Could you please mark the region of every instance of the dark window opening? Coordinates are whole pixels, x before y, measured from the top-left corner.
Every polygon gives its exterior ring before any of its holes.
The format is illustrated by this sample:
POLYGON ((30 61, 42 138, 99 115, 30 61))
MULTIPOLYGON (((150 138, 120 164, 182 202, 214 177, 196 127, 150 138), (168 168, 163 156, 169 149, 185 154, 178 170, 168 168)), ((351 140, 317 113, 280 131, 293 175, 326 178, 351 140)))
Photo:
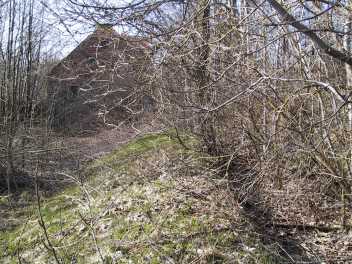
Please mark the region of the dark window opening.
POLYGON ((74 98, 78 96, 79 88, 78 86, 71 86, 70 89, 71 96, 74 98))
POLYGON ((87 63, 91 65, 95 65, 96 63, 96 59, 92 57, 90 57, 87 61, 87 63))
POLYGON ((103 47, 105 47, 109 45, 110 44, 110 40, 106 39, 105 39, 101 41, 100 45, 103 47))

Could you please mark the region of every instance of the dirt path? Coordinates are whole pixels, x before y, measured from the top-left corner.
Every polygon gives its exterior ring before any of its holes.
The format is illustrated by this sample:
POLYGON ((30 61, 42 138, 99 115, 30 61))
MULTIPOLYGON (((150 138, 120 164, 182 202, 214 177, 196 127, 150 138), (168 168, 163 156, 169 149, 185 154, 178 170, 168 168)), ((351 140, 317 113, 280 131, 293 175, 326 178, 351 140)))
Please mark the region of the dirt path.
POLYGON ((58 164, 61 170, 76 170, 77 164, 81 164, 98 158, 109 153, 122 144, 129 142, 131 140, 147 133, 151 133, 161 131, 161 126, 156 124, 152 121, 148 120, 144 120, 144 121, 134 125, 124 125, 114 129, 108 129, 102 130, 93 135, 81 137, 63 137, 59 138, 60 143, 64 148, 58 164))
POLYGON ((82 169, 86 163, 109 153, 123 144, 143 134, 161 131, 161 126, 146 121, 135 126, 129 125, 121 126, 116 129, 108 129, 102 130, 93 135, 82 137, 70 137, 54 134, 51 139, 50 148, 54 151, 43 152, 42 156, 33 157, 33 160, 28 160, 26 167, 27 173, 23 174, 17 181, 21 186, 15 193, 11 206, 7 201, 6 190, 4 187, 3 192, 4 196, 0 196, 0 231, 10 229, 16 226, 20 223, 20 219, 16 215, 17 210, 26 206, 33 201, 35 193, 35 186, 34 188, 35 176, 34 171, 36 165, 40 163, 39 170, 39 176, 40 192, 43 196, 48 197, 75 183, 76 171, 82 169))
POLYGON ((70 137, 64 139, 64 143, 68 149, 76 154, 80 160, 85 161, 97 158, 110 152, 115 149, 120 145, 127 142, 133 138, 138 136, 139 132, 131 127, 123 127, 123 128, 111 130, 105 130, 101 131, 95 135, 90 136, 86 137, 70 137))

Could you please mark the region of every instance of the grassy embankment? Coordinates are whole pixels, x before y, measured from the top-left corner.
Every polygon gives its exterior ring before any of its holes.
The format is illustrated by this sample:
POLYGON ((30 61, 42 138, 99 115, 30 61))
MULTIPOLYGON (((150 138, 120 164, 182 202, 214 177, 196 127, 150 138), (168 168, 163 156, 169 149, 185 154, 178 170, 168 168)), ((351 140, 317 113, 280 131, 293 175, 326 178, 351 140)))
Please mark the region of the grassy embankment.
MULTIPOLYGON (((270 249, 263 246, 258 236, 240 214, 236 203, 227 187, 225 180, 217 177, 202 167, 202 159, 194 152, 185 150, 173 139, 166 134, 151 134, 130 142, 109 154, 91 163, 80 175, 87 179, 82 183, 69 188, 54 196, 43 199, 41 213, 52 245, 62 263, 277 263, 270 249)), ((19 217, 23 219, 22 223, 16 227, 0 234, 0 259, 6 263, 18 263, 20 258, 25 263, 54 263, 52 251, 44 246, 47 242, 44 238, 43 228, 38 223, 38 206, 34 202, 32 205, 17 211, 14 217, 19 217)), ((186 142, 191 145, 196 141, 187 137, 186 142)))

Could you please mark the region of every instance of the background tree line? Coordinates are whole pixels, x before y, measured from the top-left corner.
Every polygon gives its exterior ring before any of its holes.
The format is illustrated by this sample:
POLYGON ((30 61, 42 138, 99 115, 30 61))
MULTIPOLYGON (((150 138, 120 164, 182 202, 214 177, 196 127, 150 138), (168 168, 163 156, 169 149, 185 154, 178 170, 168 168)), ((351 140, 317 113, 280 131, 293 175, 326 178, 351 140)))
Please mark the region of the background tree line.
POLYGON ((34 0, 9 0, 0 2, 0 183, 1 187, 6 187, 9 193, 20 185, 25 185, 29 183, 25 179, 28 175, 25 171, 33 168, 33 164, 40 159, 37 154, 42 153, 48 137, 47 131, 46 98, 47 79, 46 74, 55 61, 50 39, 53 28, 48 27, 47 13, 41 2, 34 0))
POLYGON ((240 190, 240 197, 245 197, 268 181, 281 188, 294 177, 307 177, 316 182, 315 191, 321 194, 322 199, 327 196, 341 202, 341 221, 344 226, 347 220, 346 209, 349 204, 351 190, 352 164, 351 142, 352 116, 350 101, 351 71, 351 7, 349 1, 245 1, 214 1, 210 0, 188 1, 134 1, 125 4, 113 2, 66 0, 67 7, 72 19, 84 19, 88 21, 106 21, 150 40, 154 45, 154 70, 150 75, 150 87, 159 106, 160 119, 182 131, 190 131, 198 135, 202 142, 202 148, 206 153, 219 158, 215 164, 234 184, 235 188, 240 190))
MULTIPOLYGON (((351 64, 351 3, 347 1, 287 1, 280 3, 274 0, 262 1, 248 0, 220 1, 210 0, 188 1, 152 1, 144 0, 125 3, 94 0, 65 0, 62 8, 54 14, 68 25, 76 22, 113 24, 121 30, 150 42, 154 49, 152 69, 147 72, 148 81, 144 87, 158 104, 159 119, 180 131, 194 133, 202 140, 201 149, 207 154, 217 158, 214 165, 233 182, 233 187, 238 190, 240 201, 245 200, 262 185, 271 184, 282 189, 291 179, 309 178, 315 182, 316 192, 335 200, 341 210, 341 223, 346 226, 348 217, 346 210, 350 201, 352 172, 352 152, 351 64)), ((1 166, 6 170, 8 190, 12 186, 10 177, 15 172, 14 156, 21 152, 16 152, 27 141, 15 141, 21 131, 28 132, 34 123, 36 104, 45 90, 44 58, 42 53, 44 28, 38 10, 51 9, 34 0, 23 1, 9 0, 1 3, 2 26, 0 109, 1 117, 1 166)))

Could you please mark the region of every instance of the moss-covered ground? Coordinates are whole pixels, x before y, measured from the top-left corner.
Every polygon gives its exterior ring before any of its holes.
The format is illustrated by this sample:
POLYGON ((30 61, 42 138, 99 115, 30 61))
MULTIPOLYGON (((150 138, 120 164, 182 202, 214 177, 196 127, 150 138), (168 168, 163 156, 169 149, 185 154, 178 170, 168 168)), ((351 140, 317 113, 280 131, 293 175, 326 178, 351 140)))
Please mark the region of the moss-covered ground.
MULTIPOLYGON (((239 212, 239 207, 227 187, 226 181, 215 177, 211 172, 203 167, 196 154, 185 150, 167 134, 151 134, 128 143, 109 154, 93 162, 84 170, 74 176, 77 180, 77 184, 52 197, 42 198, 40 213, 36 201, 17 212, 16 217, 21 217, 20 224, 0 234, 0 263, 56 263, 52 253, 54 248, 60 263, 281 263, 270 248, 265 247, 249 223, 242 219, 239 212), (52 247, 48 243, 38 219, 41 213, 52 247)), ((184 138, 190 146, 196 141, 190 137, 184 138)))

